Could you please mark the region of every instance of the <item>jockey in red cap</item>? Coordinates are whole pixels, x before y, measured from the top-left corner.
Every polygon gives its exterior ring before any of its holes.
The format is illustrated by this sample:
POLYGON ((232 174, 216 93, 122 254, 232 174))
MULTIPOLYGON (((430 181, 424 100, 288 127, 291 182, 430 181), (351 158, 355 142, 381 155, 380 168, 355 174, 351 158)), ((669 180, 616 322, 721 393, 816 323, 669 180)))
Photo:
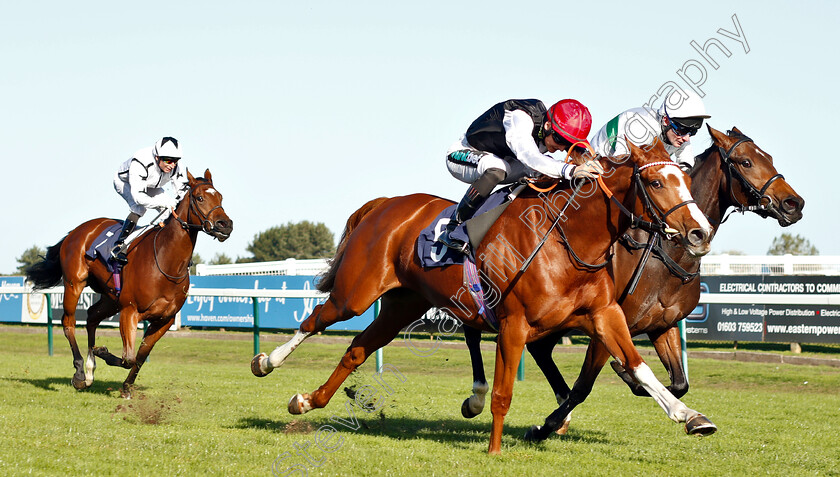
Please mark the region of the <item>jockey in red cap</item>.
POLYGON ((496 104, 474 121, 463 136, 449 150, 446 157, 448 170, 456 178, 471 185, 451 216, 449 222, 439 240, 447 246, 460 251, 465 251, 468 244, 452 238, 451 234, 459 224, 472 217, 498 183, 514 183, 522 178, 542 175, 569 180, 574 177, 591 177, 602 172, 600 164, 591 161, 579 166, 563 162, 545 154, 568 150, 575 146, 585 148, 591 147, 586 138, 590 131, 592 120, 589 110, 581 103, 572 99, 563 99, 547 109, 541 101, 534 99, 517 100, 513 99, 496 104))

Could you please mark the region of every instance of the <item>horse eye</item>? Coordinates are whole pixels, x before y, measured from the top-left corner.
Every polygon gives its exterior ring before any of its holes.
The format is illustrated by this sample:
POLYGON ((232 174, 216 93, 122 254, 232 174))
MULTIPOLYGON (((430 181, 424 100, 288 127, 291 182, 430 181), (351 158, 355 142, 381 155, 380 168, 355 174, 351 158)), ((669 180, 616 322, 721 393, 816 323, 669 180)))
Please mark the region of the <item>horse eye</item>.
POLYGON ((750 168, 752 167, 752 164, 750 160, 745 160, 740 163, 743 167, 750 168))
POLYGON ((199 202, 203 202, 204 200, 203 196, 197 196, 196 199, 199 202))
POLYGON ((659 189, 663 187, 662 183, 658 180, 654 180, 650 182, 650 186, 655 189, 659 189))

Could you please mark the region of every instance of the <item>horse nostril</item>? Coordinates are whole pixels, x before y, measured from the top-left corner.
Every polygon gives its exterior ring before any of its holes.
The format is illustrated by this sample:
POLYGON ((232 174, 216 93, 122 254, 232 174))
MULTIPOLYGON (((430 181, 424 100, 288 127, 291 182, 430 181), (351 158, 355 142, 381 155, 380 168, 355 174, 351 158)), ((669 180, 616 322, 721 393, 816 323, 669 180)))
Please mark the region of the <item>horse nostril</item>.
POLYGON ((694 246, 700 246, 706 241, 707 235, 702 229, 697 228, 689 231, 687 235, 687 239, 690 244, 694 246))
POLYGON ((789 197, 783 201, 783 208, 786 213, 794 213, 802 209, 802 205, 799 201, 792 197, 789 197))

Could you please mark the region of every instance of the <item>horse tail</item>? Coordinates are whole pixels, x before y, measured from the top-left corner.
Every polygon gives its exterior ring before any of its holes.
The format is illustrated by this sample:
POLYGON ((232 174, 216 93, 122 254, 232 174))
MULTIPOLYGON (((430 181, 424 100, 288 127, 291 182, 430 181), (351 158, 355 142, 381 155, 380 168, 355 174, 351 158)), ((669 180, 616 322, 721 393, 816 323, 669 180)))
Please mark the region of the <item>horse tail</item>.
POLYGON ((349 217, 341 237, 334 257, 330 262, 329 269, 321 275, 316 288, 322 292, 329 293, 334 288, 337 271, 342 261, 350 235, 363 219, 366 215, 388 199, 389 198, 381 197, 372 200, 366 203, 349 217))
POLYGON ((56 244, 47 248, 46 256, 40 261, 32 265, 25 269, 26 278, 33 283, 34 290, 44 289, 59 285, 62 281, 63 273, 60 260, 60 249, 66 237, 56 244))

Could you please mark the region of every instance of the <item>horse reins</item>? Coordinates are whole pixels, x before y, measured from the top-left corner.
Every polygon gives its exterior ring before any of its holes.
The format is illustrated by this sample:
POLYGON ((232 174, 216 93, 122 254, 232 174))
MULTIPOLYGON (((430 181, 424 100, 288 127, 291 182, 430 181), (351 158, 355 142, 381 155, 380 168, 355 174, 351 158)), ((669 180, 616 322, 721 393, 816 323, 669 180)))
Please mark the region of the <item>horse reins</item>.
POLYGON ((682 207, 696 202, 693 198, 682 202, 674 206, 664 213, 659 208, 651 199, 644 186, 641 180, 641 171, 649 167, 661 165, 679 167, 678 164, 671 161, 660 161, 646 164, 641 167, 634 165, 634 180, 639 191, 642 197, 646 212, 653 218, 653 221, 646 221, 625 207, 612 193, 603 181, 600 175, 596 177, 599 185, 610 200, 617 205, 620 211, 630 218, 632 227, 636 228, 640 228, 651 233, 658 233, 668 237, 678 233, 679 232, 667 226, 666 220, 669 215, 682 207))
POLYGON ((759 189, 752 185, 737 168, 731 158, 732 153, 740 144, 754 141, 746 135, 741 134, 740 138, 726 151, 720 145, 718 148, 722 163, 726 165, 727 179, 730 198, 735 205, 733 209, 720 221, 721 224, 725 222, 733 212, 745 213, 747 211, 767 210, 774 206, 771 198, 765 194, 770 185, 779 179, 784 179, 783 175, 778 173, 767 180, 763 186, 759 189), (744 205, 735 197, 732 188, 732 180, 733 176, 737 178, 743 187, 751 196, 757 200, 757 205, 744 205))
MULTIPOLYGON (((214 206, 206 215, 202 213, 195 204, 194 197, 195 188, 190 191, 188 214, 186 221, 180 218, 173 208, 171 212, 172 216, 185 231, 197 230, 201 230, 209 234, 216 229, 209 219, 209 215, 213 213, 216 209, 221 208, 221 205, 214 206), (201 224, 192 224, 188 222, 193 213, 200 219, 201 224), (210 224, 209 229, 206 224, 210 224)), ((162 270, 158 258, 157 238, 163 228, 161 227, 156 232, 153 241, 153 248, 155 263, 158 270, 166 277, 174 281, 180 280, 189 275, 189 261, 185 274, 176 277, 168 274, 162 270)))
MULTIPOLYGON (((765 210, 773 207, 771 198, 764 194, 772 183, 779 179, 784 179, 783 175, 778 173, 766 181, 764 185, 759 189, 752 185, 737 168, 731 159, 731 155, 737 147, 743 143, 754 141, 746 135, 740 134, 740 138, 727 150, 717 145, 722 165, 726 165, 727 181, 728 192, 733 203, 737 205, 718 223, 723 224, 733 212, 743 213, 749 211, 765 210), (754 206, 742 204, 734 195, 732 188, 732 180, 733 176, 738 179, 744 189, 757 200, 758 204, 754 206)), ((635 240, 625 233, 621 239, 631 249, 646 249, 628 288, 628 294, 632 294, 636 287, 647 258, 651 251, 660 259, 669 271, 685 284, 700 275, 700 272, 689 272, 684 269, 666 253, 660 244, 660 238, 655 234, 651 235, 647 244, 635 240)), ((727 136, 732 136, 732 131, 727 131, 727 136)))
MULTIPOLYGON (((654 221, 647 221, 638 216, 624 206, 613 194, 600 175, 596 176, 596 180, 606 196, 617 205, 622 212, 630 218, 632 226, 640 228, 654 234, 669 236, 679 232, 668 227, 665 220, 671 213, 684 206, 695 203, 694 199, 687 200, 676 205, 663 214, 660 209, 656 206, 645 191, 640 175, 641 171, 652 166, 663 165, 680 166, 670 161, 659 161, 640 166, 634 165, 634 181, 637 187, 641 192, 643 202, 648 215, 654 218, 654 221)), ((559 224, 560 219, 564 216, 565 211, 579 191, 579 187, 576 187, 573 193, 555 219, 539 243, 520 269, 520 274, 526 270, 546 241, 551 231, 556 228, 561 237, 563 242, 569 253, 576 262, 586 268, 597 270, 602 268, 609 264, 610 259, 609 255, 604 262, 596 264, 589 263, 580 258, 573 249, 563 229, 559 224)))

